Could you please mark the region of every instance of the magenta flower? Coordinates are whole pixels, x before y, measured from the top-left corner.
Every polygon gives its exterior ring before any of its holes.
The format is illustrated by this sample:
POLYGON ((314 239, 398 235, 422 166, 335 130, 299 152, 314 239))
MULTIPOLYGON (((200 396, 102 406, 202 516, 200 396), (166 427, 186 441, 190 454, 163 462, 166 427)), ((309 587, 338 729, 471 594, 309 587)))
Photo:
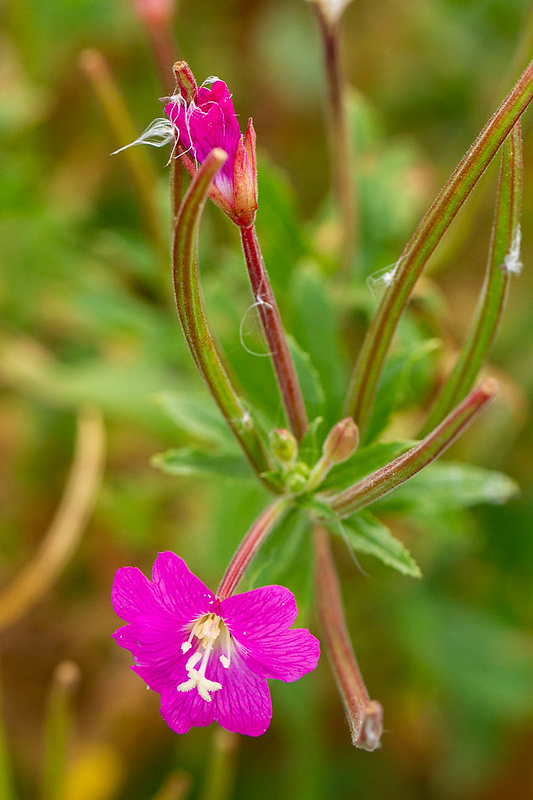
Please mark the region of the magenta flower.
POLYGON ((289 589, 278 586, 268 586, 219 600, 188 568, 184 561, 172 552, 159 553, 154 565, 151 582, 137 568, 125 567, 117 570, 112 591, 112 601, 116 614, 128 623, 114 634, 117 643, 132 652, 135 663, 132 669, 141 676, 150 688, 161 694, 161 714, 169 726, 178 733, 186 733, 192 726, 207 726, 215 720, 227 730, 252 736, 262 735, 269 726, 272 710, 267 678, 274 678, 289 682, 297 680, 316 667, 320 650, 318 640, 305 629, 288 629, 298 615, 295 600, 289 589))
POLYGON ((237 225, 246 227, 252 225, 257 207, 257 175, 255 145, 255 132, 250 118, 245 136, 241 133, 228 87, 222 80, 210 79, 199 88, 189 67, 185 62, 178 62, 174 68, 178 84, 177 90, 165 107, 165 112, 173 125, 179 151, 188 170, 192 175, 214 148, 220 148, 227 153, 227 160, 215 178, 210 196, 237 225))

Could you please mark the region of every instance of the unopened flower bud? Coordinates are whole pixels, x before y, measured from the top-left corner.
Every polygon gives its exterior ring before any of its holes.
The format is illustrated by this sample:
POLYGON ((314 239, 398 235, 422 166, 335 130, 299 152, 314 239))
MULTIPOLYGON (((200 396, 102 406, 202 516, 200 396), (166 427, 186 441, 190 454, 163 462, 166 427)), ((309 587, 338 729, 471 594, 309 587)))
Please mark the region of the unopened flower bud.
POLYGON ((334 464, 340 463, 348 459, 356 450, 359 442, 359 433, 358 428, 352 418, 347 417, 335 425, 327 436, 323 446, 323 456, 330 462, 334 464))
POLYGON ((270 437, 271 450, 274 457, 279 462, 284 465, 290 465, 294 463, 298 453, 298 444, 296 439, 292 433, 285 429, 276 429, 271 432, 270 437))
POLYGON ((298 462, 293 469, 288 472, 285 479, 285 483, 288 490, 293 494, 297 494, 303 491, 307 488, 309 475, 309 469, 304 463, 298 462))
POLYGON ((185 61, 178 61, 173 66, 173 71, 179 90, 181 96, 186 103, 189 103, 196 100, 198 88, 193 72, 185 61))

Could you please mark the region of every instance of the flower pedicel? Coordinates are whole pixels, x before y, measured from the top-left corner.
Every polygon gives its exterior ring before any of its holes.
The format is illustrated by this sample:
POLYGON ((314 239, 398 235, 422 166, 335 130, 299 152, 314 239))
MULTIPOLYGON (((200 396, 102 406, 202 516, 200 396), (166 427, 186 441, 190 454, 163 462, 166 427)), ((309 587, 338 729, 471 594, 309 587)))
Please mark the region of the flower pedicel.
POLYGON ((298 614, 294 596, 288 589, 278 586, 267 586, 219 600, 188 568, 184 561, 172 552, 159 553, 154 565, 151 582, 138 568, 124 567, 117 571, 112 592, 113 607, 118 616, 128 623, 114 634, 117 644, 131 651, 135 661, 132 669, 143 678, 149 687, 161 695, 161 714, 170 727, 178 733, 187 733, 192 726, 207 726, 215 720, 229 731, 254 736, 262 735, 270 724, 272 709, 267 677, 289 682, 297 680, 316 667, 320 652, 319 641, 305 629, 289 629, 298 614))

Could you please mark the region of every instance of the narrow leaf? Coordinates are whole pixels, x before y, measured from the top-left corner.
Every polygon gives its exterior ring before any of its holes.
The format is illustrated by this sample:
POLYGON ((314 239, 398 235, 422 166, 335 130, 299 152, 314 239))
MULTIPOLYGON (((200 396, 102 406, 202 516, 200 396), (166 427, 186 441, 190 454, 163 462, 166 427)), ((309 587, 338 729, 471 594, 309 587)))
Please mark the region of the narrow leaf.
POLYGON ((236 451, 235 441, 216 406, 205 397, 196 393, 186 392, 165 391, 157 394, 154 399, 179 429, 195 439, 220 446, 227 450, 236 451))
POLYGON ((179 449, 172 449, 154 456, 151 460, 153 466, 168 474, 176 476, 209 476, 222 478, 226 480, 253 480, 253 473, 245 460, 238 455, 226 454, 211 454, 189 447, 179 449))
POLYGON ((418 566, 402 542, 393 536, 388 527, 367 511, 362 511, 342 521, 341 526, 331 526, 332 532, 342 535, 354 550, 375 556, 384 563, 405 575, 420 578, 421 572, 418 566))

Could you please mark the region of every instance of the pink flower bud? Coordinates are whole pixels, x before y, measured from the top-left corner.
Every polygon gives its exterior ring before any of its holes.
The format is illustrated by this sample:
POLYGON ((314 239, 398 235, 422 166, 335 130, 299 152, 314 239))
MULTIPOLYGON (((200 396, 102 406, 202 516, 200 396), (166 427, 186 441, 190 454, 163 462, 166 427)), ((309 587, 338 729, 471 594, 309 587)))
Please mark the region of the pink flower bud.
POLYGON ((211 198, 239 227, 249 227, 253 223, 257 206, 257 175, 255 145, 255 132, 250 118, 245 137, 241 132, 227 85, 219 79, 210 79, 198 88, 192 72, 185 62, 178 62, 174 68, 179 89, 165 107, 165 112, 172 123, 177 144, 177 153, 192 176, 214 148, 222 148, 229 157, 214 180, 210 193, 211 198))
POLYGON ((356 451, 359 441, 359 434, 357 426, 351 417, 342 420, 333 427, 326 439, 323 446, 323 455, 331 462, 335 464, 340 463, 348 459, 356 451))

